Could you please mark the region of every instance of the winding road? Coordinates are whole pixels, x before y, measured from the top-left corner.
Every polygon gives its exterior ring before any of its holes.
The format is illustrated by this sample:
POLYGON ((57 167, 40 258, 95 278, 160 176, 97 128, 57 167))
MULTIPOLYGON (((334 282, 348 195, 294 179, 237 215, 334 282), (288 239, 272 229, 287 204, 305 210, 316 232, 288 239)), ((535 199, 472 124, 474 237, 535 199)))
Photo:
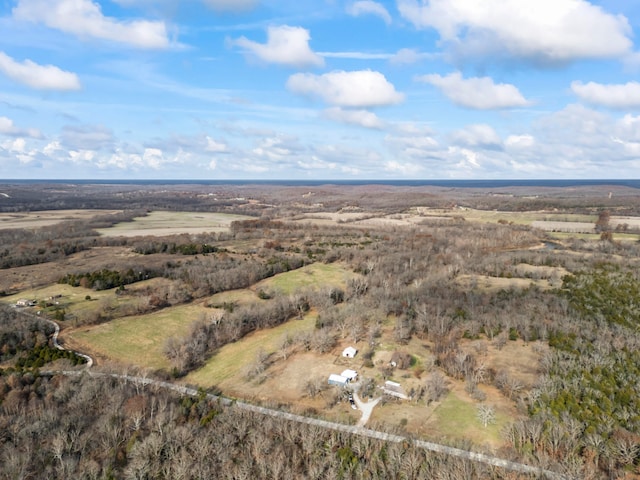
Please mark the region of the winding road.
MULTIPOLYGON (((226 406, 282 419, 361 436, 397 443, 404 442, 426 450, 482 463, 525 474, 532 474, 541 479, 558 480, 571 480, 562 474, 539 468, 480 453, 460 449, 440 444, 364 428, 370 416, 374 406, 382 399, 380 398, 364 403, 355 392, 354 401, 363 414, 357 425, 347 425, 295 414, 279 410, 262 407, 212 394, 207 394, 207 398, 217 401, 226 406)), ((95 378, 114 378, 144 386, 148 386, 170 390, 183 395, 198 396, 200 392, 196 389, 176 384, 143 377, 89 370, 93 365, 93 361, 90 356, 74 351, 76 354, 88 360, 84 370, 62 371, 41 371, 41 375, 54 375, 58 374, 69 376, 89 375, 95 378)), ((55 329, 52 339, 54 346, 59 349, 66 350, 63 346, 58 343, 60 328, 56 322, 30 314, 26 314, 46 321, 54 325, 55 329)))
MULTIPOLYGON (((68 350, 58 343, 58 338, 60 331, 60 327, 58 323, 50 319, 42 317, 35 317, 41 319, 45 321, 54 326, 54 332, 52 336, 52 342, 55 348, 62 350, 68 350)), ((90 369, 93 365, 93 360, 90 356, 73 350, 69 350, 76 355, 85 359, 86 360, 85 369, 90 369)))

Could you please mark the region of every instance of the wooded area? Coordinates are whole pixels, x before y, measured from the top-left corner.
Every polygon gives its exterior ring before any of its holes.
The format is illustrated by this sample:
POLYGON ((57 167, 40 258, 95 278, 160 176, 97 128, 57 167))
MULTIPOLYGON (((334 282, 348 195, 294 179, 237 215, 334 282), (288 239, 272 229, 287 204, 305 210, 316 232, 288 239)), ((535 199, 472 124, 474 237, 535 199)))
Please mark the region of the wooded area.
MULTIPOLYGON (((381 379, 391 378, 395 369, 410 370, 419 383, 410 393, 412 403, 429 406, 446 396, 451 382, 463 382, 485 428, 495 420, 495 412, 486 401, 487 390, 496 389, 517 413, 504 431, 501 456, 561 473, 569 478, 636 478, 640 472, 640 242, 606 228, 607 235, 554 237, 520 222, 472 222, 457 212, 449 217, 424 215, 410 226, 317 222, 309 213, 357 206, 377 219, 418 207, 439 208, 459 201, 471 208, 499 207, 505 211, 548 208, 567 213, 594 214, 594 224, 604 217, 598 213, 640 215, 640 195, 626 191, 619 197, 544 195, 497 199, 486 192, 468 192, 459 198, 441 192, 391 191, 346 192, 337 188, 316 188, 311 201, 292 186, 287 192, 263 187, 251 196, 248 186, 217 192, 216 203, 200 192, 153 193, 147 205, 128 185, 126 194, 138 198, 135 211, 31 230, 0 230, 2 270, 65 260, 83 250, 118 247, 128 249, 132 256, 94 260, 93 269, 61 267, 56 281, 98 290, 118 287, 118 294, 137 298, 136 314, 202 301, 212 312, 189 321, 188 335, 165 339, 164 352, 173 367, 148 373, 164 379, 179 378, 203 366, 226 344, 237 342, 252 332, 273 328, 314 312, 316 328, 283 338, 278 353, 262 354, 247 369, 247 382, 267 377, 270 366, 307 351, 323 356, 341 342, 366 344, 362 364, 381 379), (257 219, 234 222, 228 232, 155 238, 99 237, 93 229, 139 216, 159 205, 249 214, 257 219), (259 281, 317 263, 339 264, 354 274, 343 287, 299 288, 290 293, 257 289, 253 303, 208 305, 206 300, 214 294, 253 287, 259 281), (511 341, 533 346, 539 359, 532 383, 507 368, 488 368, 487 351, 498 352, 511 341), (428 347, 432 361, 413 365, 415 357, 408 348, 416 339, 428 347), (374 361, 389 343, 397 346, 393 366, 374 361), (171 282, 155 290, 132 288, 153 276, 171 282)), ((189 399, 112 380, 38 375, 38 368, 54 363, 70 367, 79 360, 54 358, 47 324, 25 319, 14 308, 0 308, 0 443, 3 457, 0 478, 329 478, 527 478, 519 474, 426 452, 409 445, 388 444, 255 415, 216 405, 202 398, 189 399)), ((134 313, 121 306, 75 314, 74 326, 108 321, 134 313)), ((122 197, 100 191, 103 208, 118 208, 122 197)), ((306 393, 315 397, 327 387, 310 377, 306 393)), ((56 194, 57 204, 85 205, 87 200, 56 194)), ((56 306, 39 306, 53 319, 56 306)), ((63 316, 63 328, 71 328, 71 320, 63 316)), ((4 294, 19 294, 6 285, 4 294)), ((24 207, 38 205, 34 196, 24 207)))

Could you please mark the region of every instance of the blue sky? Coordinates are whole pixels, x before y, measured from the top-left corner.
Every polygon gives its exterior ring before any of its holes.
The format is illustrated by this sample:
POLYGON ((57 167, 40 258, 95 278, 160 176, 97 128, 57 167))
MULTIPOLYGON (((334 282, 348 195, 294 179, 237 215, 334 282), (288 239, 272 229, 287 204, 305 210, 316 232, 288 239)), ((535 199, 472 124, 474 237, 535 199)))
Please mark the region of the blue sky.
POLYGON ((289 0, 0 0, 0 179, 401 179, 640 178, 640 2, 625 0, 397 0, 393 1, 289 0))

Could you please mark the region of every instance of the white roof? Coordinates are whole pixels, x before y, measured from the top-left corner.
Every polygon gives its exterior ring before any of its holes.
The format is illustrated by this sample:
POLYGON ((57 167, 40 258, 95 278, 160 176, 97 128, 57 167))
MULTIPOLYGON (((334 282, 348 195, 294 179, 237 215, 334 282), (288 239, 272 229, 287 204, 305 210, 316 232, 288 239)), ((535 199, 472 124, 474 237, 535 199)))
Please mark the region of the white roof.
POLYGON ((341 374, 341 376, 349 379, 353 379, 357 377, 357 373, 355 370, 349 369, 345 369, 341 374))
POLYGON ((343 350, 343 356, 350 355, 352 356, 356 354, 357 353, 357 349, 351 346, 349 346, 343 350))
POLYGON ((342 383, 346 383, 348 380, 349 379, 341 375, 335 374, 330 374, 329 379, 329 381, 334 381, 342 383))

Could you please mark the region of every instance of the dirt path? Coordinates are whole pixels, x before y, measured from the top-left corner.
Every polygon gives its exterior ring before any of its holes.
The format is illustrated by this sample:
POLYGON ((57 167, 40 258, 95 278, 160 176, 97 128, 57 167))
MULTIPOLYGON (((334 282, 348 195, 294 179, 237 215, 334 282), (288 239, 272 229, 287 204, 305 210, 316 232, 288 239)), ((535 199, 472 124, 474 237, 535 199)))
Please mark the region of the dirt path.
POLYGON ((358 409, 362 411, 362 416, 357 425, 359 427, 365 426, 369 419, 372 413, 374 407, 378 404, 382 397, 379 397, 366 403, 361 400, 357 392, 354 392, 353 397, 354 400, 358 409))

